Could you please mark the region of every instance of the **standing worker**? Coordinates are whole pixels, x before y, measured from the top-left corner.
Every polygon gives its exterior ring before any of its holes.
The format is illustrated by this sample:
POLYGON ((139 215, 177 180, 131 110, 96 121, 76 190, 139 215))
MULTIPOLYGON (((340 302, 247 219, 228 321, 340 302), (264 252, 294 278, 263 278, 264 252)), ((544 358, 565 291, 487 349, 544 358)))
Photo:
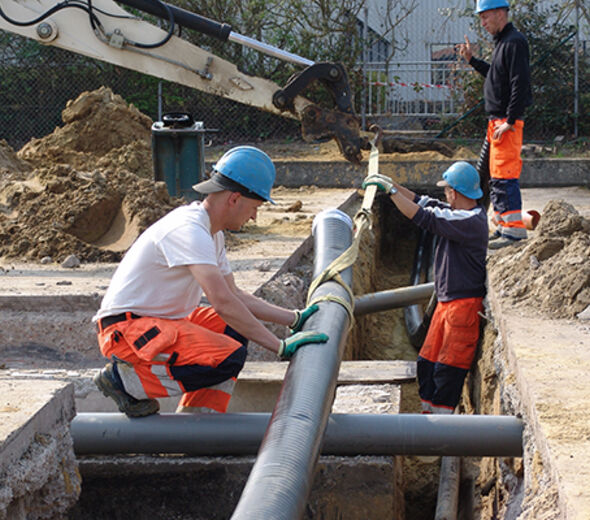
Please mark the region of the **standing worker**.
POLYGON ((227 151, 216 164, 211 178, 194 186, 194 190, 207 195, 203 202, 197 201, 173 210, 142 233, 126 254, 116 270, 98 312, 93 319, 97 325, 100 350, 105 357, 113 359, 95 377, 95 383, 102 392, 116 401, 120 411, 132 417, 146 416, 159 411, 158 397, 182 395, 177 412, 226 412, 237 376, 246 361, 248 339, 254 341, 285 359, 290 357, 304 344, 328 341, 325 334, 300 330, 307 318, 317 310, 317 304, 302 310, 289 310, 269 303, 237 288, 226 255, 223 230, 238 231, 248 220, 256 218, 258 208, 265 200, 274 203, 269 195, 275 179, 275 168, 271 159, 261 150, 248 146, 240 146, 227 151), (294 334, 281 340, 258 320, 289 326, 294 334), (203 292, 212 306, 201 306, 203 292))
POLYGON ((458 46, 459 53, 475 70, 485 77, 484 88, 485 109, 489 116, 486 136, 481 155, 487 162, 489 169, 490 198, 493 206, 495 222, 499 225, 490 239, 489 247, 495 249, 514 244, 528 236, 522 217, 522 202, 519 184, 519 179, 522 167, 521 152, 524 126, 523 115, 526 107, 532 104, 529 64, 529 48, 525 36, 515 29, 512 23, 508 22, 509 5, 507 0, 477 0, 476 12, 479 16, 484 29, 493 36, 495 44, 490 63, 473 57, 470 40, 465 36, 466 43, 458 46), (489 147, 489 160, 486 158, 489 147))
POLYGON ((400 212, 420 227, 438 237, 434 259, 434 279, 437 304, 425 339, 418 356, 417 371, 419 390, 423 413, 452 413, 459 402, 464 381, 474 358, 479 338, 480 313, 483 308, 483 299, 486 293, 486 258, 489 232, 486 211, 477 201, 483 196, 478 171, 468 163, 461 161, 453 164, 443 173, 443 179, 436 184, 443 187, 447 203, 425 196, 420 196, 380 174, 368 176, 363 183, 363 188, 372 185, 387 193, 400 212))

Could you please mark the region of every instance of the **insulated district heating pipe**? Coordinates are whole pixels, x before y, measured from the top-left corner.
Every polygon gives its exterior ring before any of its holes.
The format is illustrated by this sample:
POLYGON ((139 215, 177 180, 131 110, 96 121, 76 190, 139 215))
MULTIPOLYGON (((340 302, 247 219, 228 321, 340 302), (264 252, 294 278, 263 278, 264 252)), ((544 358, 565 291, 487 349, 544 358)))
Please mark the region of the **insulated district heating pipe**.
MULTIPOLYGON (((522 457, 523 422, 514 416, 439 414, 330 414, 321 451, 324 455, 345 456, 368 455, 394 455, 512 457, 522 457)), ((257 453, 271 417, 270 413, 186 414, 158 414, 142 418, 130 418, 120 413, 78 413, 70 425, 75 455, 151 454, 180 453, 195 456, 224 456, 253 455, 257 453)))
MULTIPOLYGON (((350 322, 349 315, 344 305, 334 300, 318 301, 319 310, 308 318, 303 329, 326 333, 329 337, 328 343, 306 345, 297 351, 289 364, 278 399, 255 462, 233 515, 232 520, 254 519, 259 520, 290 520, 302 517, 311 488, 315 468, 336 391, 337 378, 350 322)), ((319 277, 330 264, 349 248, 352 242, 352 221, 349 216, 336 208, 320 212, 314 219, 312 229, 314 240, 314 264, 313 279, 319 277)), ((352 306, 351 296, 343 285, 333 280, 323 281, 314 291, 310 301, 315 301, 322 297, 336 298, 352 306)), ((352 283, 352 268, 348 267, 340 273, 343 283, 350 287, 352 283)))
POLYGON ((355 299, 354 315, 357 316, 403 307, 421 302, 430 298, 434 289, 434 281, 413 286, 389 290, 363 295, 355 299))

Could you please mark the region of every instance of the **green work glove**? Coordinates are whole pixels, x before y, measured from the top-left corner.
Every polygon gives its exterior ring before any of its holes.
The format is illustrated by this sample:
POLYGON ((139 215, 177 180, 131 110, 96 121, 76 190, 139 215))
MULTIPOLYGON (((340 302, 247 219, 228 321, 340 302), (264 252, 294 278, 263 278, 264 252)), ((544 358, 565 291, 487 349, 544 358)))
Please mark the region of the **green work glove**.
POLYGON ((296 318, 290 326, 292 333, 295 333, 300 331, 308 317, 315 313, 319 308, 317 304, 313 304, 301 310, 295 310, 296 318))
POLYGON ((388 177, 384 175, 380 174, 374 174, 366 177, 363 182, 362 187, 364 189, 371 185, 375 185, 378 189, 387 193, 391 193, 393 188, 393 184, 392 180, 388 177))
POLYGON ((279 348, 278 355, 283 359, 290 359, 296 351, 301 347, 309 343, 323 343, 327 342, 329 338, 326 334, 313 331, 305 331, 299 332, 282 340, 279 348))

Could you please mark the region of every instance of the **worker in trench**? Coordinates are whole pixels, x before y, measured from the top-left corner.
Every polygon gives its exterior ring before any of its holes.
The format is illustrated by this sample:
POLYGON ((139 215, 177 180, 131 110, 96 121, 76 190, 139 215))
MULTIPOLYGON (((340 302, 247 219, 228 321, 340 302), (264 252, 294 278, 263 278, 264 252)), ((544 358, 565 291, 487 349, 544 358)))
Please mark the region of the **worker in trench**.
POLYGON ((490 239, 489 249, 497 249, 515 244, 528 237, 522 213, 522 200, 519 182, 522 166, 521 154, 524 124, 523 115, 526 108, 532 104, 529 63, 529 49, 527 39, 508 20, 509 4, 507 0, 478 0, 475 13, 479 15, 482 27, 493 37, 495 45, 490 64, 475 57, 469 39, 465 35, 465 44, 458 45, 458 52, 474 69, 484 77, 484 92, 485 110, 489 116, 486 135, 480 156, 478 167, 483 178, 489 179, 490 196, 494 213, 493 221, 498 226, 490 239))
POLYGON ((274 164, 267 154, 255 147, 239 146, 226 152, 214 166, 211 178, 194 186, 196 191, 206 195, 202 202, 196 201, 173 210, 142 233, 124 256, 113 276, 100 308, 92 320, 96 323, 100 351, 111 360, 96 376, 94 381, 102 393, 116 402, 120 411, 132 417, 148 416, 160 410, 157 398, 182 395, 176 412, 226 412, 237 377, 246 360, 248 340, 253 341, 288 360, 299 348, 309 343, 322 343, 328 340, 327 335, 313 331, 301 331, 303 324, 318 308, 316 304, 301 310, 290 310, 268 302, 237 288, 226 254, 223 230, 237 231, 248 221, 256 218, 258 208, 266 201, 273 203, 271 191, 276 175, 274 164), (261 321, 290 326, 292 334, 283 340, 276 336, 261 321), (200 303, 204 293, 211 306, 200 303))
POLYGON ((444 188, 445 202, 426 196, 420 196, 384 175, 376 174, 365 177, 363 188, 372 185, 387 193, 400 212, 415 224, 438 237, 434 259, 434 281, 437 304, 426 337, 418 355, 417 374, 422 409, 423 413, 452 413, 459 402, 464 381, 475 355, 480 333, 480 316, 486 291, 486 257, 489 231, 485 208, 477 201, 483 197, 479 175, 475 168, 467 162, 460 161, 451 165, 444 173, 437 185, 444 188))

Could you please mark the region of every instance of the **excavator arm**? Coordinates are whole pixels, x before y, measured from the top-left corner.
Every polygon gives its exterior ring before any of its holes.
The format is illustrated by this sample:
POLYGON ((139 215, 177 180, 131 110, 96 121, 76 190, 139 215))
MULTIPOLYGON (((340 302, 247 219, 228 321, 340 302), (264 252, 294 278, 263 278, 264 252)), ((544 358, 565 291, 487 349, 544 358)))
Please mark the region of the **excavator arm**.
POLYGON ((230 26, 156 0, 79 0, 0 0, 0 29, 7 31, 73 52, 194 88, 283 116, 301 121, 303 138, 307 141, 335 139, 344 157, 357 164, 362 157, 363 140, 358 119, 354 114, 351 95, 346 72, 340 64, 328 63, 316 63, 233 32, 230 26), (225 41, 232 41, 295 64, 306 67, 282 88, 270 80, 245 74, 233 64, 177 36, 174 28, 179 26, 198 31, 225 41), (334 108, 322 108, 299 94, 309 83, 316 80, 321 81, 330 92, 334 101, 334 108), (118 3, 150 14, 167 21, 167 29, 163 29, 136 17, 119 6, 118 3))

